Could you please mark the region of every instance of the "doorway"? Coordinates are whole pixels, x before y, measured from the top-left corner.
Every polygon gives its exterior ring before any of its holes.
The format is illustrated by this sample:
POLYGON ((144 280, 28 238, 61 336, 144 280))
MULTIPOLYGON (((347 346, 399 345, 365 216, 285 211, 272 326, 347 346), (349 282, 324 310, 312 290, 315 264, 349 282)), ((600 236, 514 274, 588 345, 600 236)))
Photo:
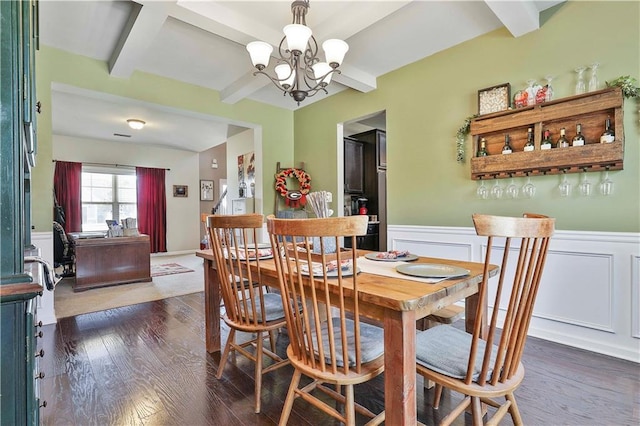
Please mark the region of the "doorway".
POLYGON ((386 135, 386 112, 382 111, 342 123, 341 128, 342 132, 341 139, 338 144, 339 152, 339 191, 342 195, 342 215, 365 214, 369 216, 368 235, 358 238, 358 248, 380 251, 387 251, 387 208, 386 185, 387 170, 386 151, 387 142, 386 135))

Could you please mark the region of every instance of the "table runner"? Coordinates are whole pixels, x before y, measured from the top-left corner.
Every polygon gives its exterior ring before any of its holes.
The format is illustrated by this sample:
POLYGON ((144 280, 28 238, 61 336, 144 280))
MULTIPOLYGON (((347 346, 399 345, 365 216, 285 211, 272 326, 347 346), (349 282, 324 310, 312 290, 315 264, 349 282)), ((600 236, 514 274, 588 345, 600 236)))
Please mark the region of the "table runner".
POLYGON ((397 266, 408 262, 398 261, 393 262, 389 261, 379 261, 371 260, 362 256, 357 259, 357 265, 362 272, 395 278, 410 280, 426 283, 436 283, 442 281, 447 278, 424 278, 402 274, 396 271, 397 266))

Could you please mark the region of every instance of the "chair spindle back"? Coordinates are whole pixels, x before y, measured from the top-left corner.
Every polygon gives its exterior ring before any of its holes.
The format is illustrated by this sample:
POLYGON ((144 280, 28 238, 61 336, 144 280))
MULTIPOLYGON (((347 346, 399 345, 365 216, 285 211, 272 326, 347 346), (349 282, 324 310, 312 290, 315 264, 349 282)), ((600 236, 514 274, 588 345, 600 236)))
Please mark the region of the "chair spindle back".
POLYGON ((253 325, 266 324, 266 318, 260 313, 265 312, 264 287, 261 283, 259 264, 261 250, 257 244, 258 231, 262 229, 263 221, 263 214, 247 214, 245 215, 212 215, 207 217, 207 226, 220 280, 220 287, 227 317, 234 322, 249 326, 253 325))
POLYGON ((271 242, 283 297, 296 302, 284 303, 291 348, 297 357, 311 368, 325 372, 348 375, 350 371, 360 373, 362 364, 358 299, 357 260, 356 236, 366 234, 368 220, 366 216, 356 216, 336 218, 301 219, 277 219, 270 216, 267 221, 271 242), (340 247, 341 238, 351 238, 353 250, 344 252, 339 249, 330 254, 330 248, 340 247), (347 318, 352 319, 354 340, 348 342, 347 318), (333 260, 337 269, 329 271, 324 266, 333 260), (348 298, 354 301, 352 306, 345 305, 345 296, 352 296, 348 298), (350 359, 348 352, 349 347, 355 355, 350 359), (352 265, 342 269, 343 263, 352 265), (295 303, 299 303, 299 309, 294 309, 295 303))
MULTIPOLYGON (((510 379, 516 372, 520 363, 549 245, 549 241, 554 231, 555 219, 535 214, 525 214, 523 218, 493 216, 474 214, 473 219, 477 235, 487 237, 484 272, 484 278, 479 288, 480 300, 485 300, 489 292, 488 268, 493 259, 502 249, 501 266, 488 324, 488 331, 485 337, 481 321, 476 321, 465 383, 469 384, 474 381, 483 386, 487 381, 493 385, 510 379), (479 377, 473 380, 474 366, 481 356, 482 364, 479 377), (496 331, 499 316, 504 317, 501 334, 498 338, 496 331), (479 343, 481 338, 487 342, 483 353, 479 353, 479 343), (498 348, 497 353, 491 354, 494 343, 498 348)), ((475 318, 481 318, 483 314, 484 304, 479 302, 475 318)))

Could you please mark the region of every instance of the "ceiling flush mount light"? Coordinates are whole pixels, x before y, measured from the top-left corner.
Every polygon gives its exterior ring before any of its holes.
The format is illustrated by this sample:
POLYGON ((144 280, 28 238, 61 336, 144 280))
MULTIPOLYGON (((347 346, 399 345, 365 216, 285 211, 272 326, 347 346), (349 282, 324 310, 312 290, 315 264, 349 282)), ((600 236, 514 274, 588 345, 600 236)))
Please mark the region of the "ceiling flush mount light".
POLYGON ((143 129, 142 128, 145 126, 146 122, 138 119, 128 119, 127 122, 130 128, 137 130, 143 129))
POLYGON ((330 83, 333 73, 341 73, 338 69, 349 47, 346 42, 336 39, 327 40, 322 45, 325 55, 325 63, 318 58, 318 46, 310 28, 306 26, 306 17, 309 7, 309 0, 296 0, 292 4, 293 23, 284 27, 283 31, 286 36, 280 41, 278 63, 275 67, 276 77, 271 76, 264 71, 268 65, 273 48, 269 43, 258 41, 251 42, 246 47, 257 70, 254 74, 262 74, 268 77, 285 95, 289 94, 298 104, 306 98, 315 95, 319 90, 327 93, 326 86, 330 83))

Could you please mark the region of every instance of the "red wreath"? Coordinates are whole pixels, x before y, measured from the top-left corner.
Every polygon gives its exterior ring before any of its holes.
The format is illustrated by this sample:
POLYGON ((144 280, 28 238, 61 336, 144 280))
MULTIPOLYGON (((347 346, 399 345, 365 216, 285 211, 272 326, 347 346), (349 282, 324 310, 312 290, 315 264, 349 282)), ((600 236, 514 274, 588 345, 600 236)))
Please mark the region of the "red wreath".
POLYGON ((291 168, 285 169, 275 175, 276 182, 275 184, 275 188, 278 193, 285 198, 286 205, 295 208, 301 205, 304 206, 306 203, 306 195, 310 192, 311 186, 310 184, 311 180, 310 176, 302 169, 291 168), (286 178, 296 178, 299 183, 299 190, 288 190, 286 186, 286 178))

